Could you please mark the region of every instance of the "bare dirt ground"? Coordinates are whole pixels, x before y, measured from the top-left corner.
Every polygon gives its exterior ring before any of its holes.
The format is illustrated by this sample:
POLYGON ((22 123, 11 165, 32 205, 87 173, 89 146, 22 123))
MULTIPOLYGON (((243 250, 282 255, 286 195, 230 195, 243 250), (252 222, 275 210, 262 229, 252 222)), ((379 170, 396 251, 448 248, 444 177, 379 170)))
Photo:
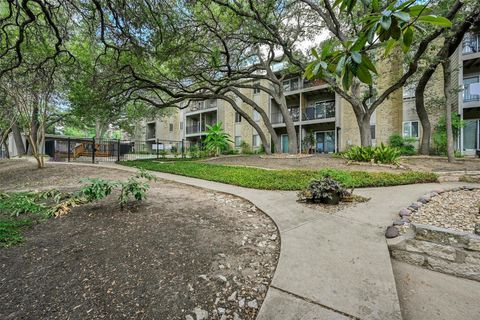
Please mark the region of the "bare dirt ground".
POLYGON ((294 157, 278 158, 262 156, 227 156, 206 160, 206 162, 219 164, 248 166, 272 169, 303 169, 318 170, 324 168, 331 168, 347 170, 355 170, 379 172, 399 172, 404 170, 427 171, 441 172, 446 171, 480 171, 480 159, 459 159, 454 163, 450 163, 443 157, 402 157, 400 163, 403 168, 399 168, 366 164, 350 163, 346 160, 341 158, 323 154, 321 155, 315 155, 308 157, 294 157))
MULTIPOLYGON (((254 319, 261 305, 275 269, 279 253, 279 235, 272 221, 248 202, 231 196, 164 181, 153 183, 147 201, 133 205, 122 212, 114 202, 115 194, 101 202, 74 208, 69 215, 38 224, 24 233, 25 242, 15 247, 0 250, 0 319, 186 319, 209 315, 204 319, 235 319, 254 319)), ((88 177, 99 177, 124 180, 130 174, 120 171, 83 166, 49 165, 44 170, 36 170, 33 164, 22 161, 2 162, 0 166, 0 189, 70 188, 79 185, 78 179, 88 177)))

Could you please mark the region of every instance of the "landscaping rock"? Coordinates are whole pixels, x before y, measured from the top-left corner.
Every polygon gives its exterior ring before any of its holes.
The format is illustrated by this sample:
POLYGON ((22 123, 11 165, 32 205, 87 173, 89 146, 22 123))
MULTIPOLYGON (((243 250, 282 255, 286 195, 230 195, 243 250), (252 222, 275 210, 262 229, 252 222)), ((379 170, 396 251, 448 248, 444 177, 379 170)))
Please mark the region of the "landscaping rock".
POLYGON ((217 275, 217 279, 218 279, 223 282, 227 282, 227 278, 225 276, 221 275, 217 275))
POLYGON ((476 223, 478 224, 475 224, 474 229, 474 234, 480 235, 480 223, 476 223))
POLYGON ((208 317, 209 313, 205 310, 202 309, 198 307, 197 307, 192 311, 194 312, 196 316, 196 320, 204 320, 208 319, 208 317))
POLYGON ((229 301, 235 301, 235 299, 236 301, 237 291, 233 292, 227 299, 229 301))
POLYGON ((406 208, 402 208, 399 213, 399 214, 401 217, 405 216, 409 216, 411 215, 411 211, 410 210, 406 208))
POLYGON ((190 315, 186 315, 185 320, 196 320, 190 315))
POLYGON ((425 196, 420 197, 417 202, 419 202, 423 204, 424 204, 428 203, 431 199, 431 197, 427 195, 423 195, 425 196))
POLYGON ((420 202, 415 202, 413 203, 409 206, 415 210, 417 210, 422 207, 423 204, 420 202))
POLYGON ((386 231, 385 234, 386 238, 395 238, 395 237, 399 236, 399 231, 396 227, 392 226, 389 226, 386 231))
POLYGON ((234 313, 233 316, 233 320, 242 320, 238 314, 236 313, 234 313))
POLYGON ((250 301, 248 301, 247 306, 250 308, 254 309, 258 309, 258 304, 256 299, 250 301))
POLYGON ((244 308, 245 304, 245 299, 243 298, 239 300, 239 306, 240 308, 244 308))

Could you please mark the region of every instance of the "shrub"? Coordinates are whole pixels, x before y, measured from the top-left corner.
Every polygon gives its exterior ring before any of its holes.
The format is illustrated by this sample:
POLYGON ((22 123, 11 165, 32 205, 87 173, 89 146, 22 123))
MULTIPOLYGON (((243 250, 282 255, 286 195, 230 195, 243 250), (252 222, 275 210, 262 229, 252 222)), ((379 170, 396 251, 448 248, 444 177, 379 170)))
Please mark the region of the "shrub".
POLYGON ((366 162, 372 162, 384 164, 396 164, 400 153, 398 149, 387 146, 386 147, 383 143, 379 146, 373 147, 369 146, 365 147, 357 146, 353 146, 349 151, 345 152, 343 156, 348 159, 353 161, 366 162))
POLYGON ((131 198, 133 198, 138 201, 145 200, 149 186, 146 181, 156 180, 155 177, 143 169, 141 169, 138 173, 124 182, 120 181, 113 181, 96 178, 84 179, 91 184, 82 187, 78 196, 83 196, 89 202, 101 200, 111 194, 114 189, 120 189, 120 194, 118 198, 118 202, 122 210, 131 198))
POLYGON ((230 142, 232 142, 229 135, 224 131, 222 127, 222 122, 215 124, 211 126, 210 125, 206 125, 207 128, 206 135, 204 142, 205 144, 205 148, 216 156, 220 155, 221 151, 222 151, 228 148, 230 142))
POLYGON ((331 204, 337 204, 346 196, 350 194, 340 183, 333 179, 328 175, 327 175, 320 179, 315 179, 310 182, 307 188, 299 192, 298 195, 299 200, 324 203, 331 204))
MULTIPOLYGON (((442 116, 439 121, 435 128, 433 135, 433 140, 437 155, 438 154, 443 155, 447 155, 447 144, 446 121, 446 117, 442 116)), ((458 114, 452 114, 452 128, 453 132, 454 140, 457 138, 461 128, 464 127, 464 122, 458 114)))
POLYGON ((242 140, 241 143, 241 153, 244 154, 252 154, 252 150, 249 144, 246 142, 242 140))
POLYGON ((400 151, 398 149, 387 146, 386 146, 382 143, 381 145, 374 148, 374 162, 376 163, 389 164, 396 164, 397 160, 400 155, 400 151))
POLYGON ((193 145, 189 148, 188 152, 191 158, 199 158, 200 156, 200 150, 198 146, 197 145, 193 145))
POLYGON ((389 146, 399 149, 401 155, 412 155, 416 154, 415 146, 413 144, 416 140, 415 138, 409 137, 403 137, 399 134, 395 134, 389 137, 389 146))

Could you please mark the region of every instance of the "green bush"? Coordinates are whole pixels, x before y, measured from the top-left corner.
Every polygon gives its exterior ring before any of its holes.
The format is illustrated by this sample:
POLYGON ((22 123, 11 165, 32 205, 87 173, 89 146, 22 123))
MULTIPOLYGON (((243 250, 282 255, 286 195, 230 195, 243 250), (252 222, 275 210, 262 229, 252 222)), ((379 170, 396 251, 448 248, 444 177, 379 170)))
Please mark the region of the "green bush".
POLYGON ((138 160, 134 161, 123 161, 121 164, 128 166, 198 178, 251 188, 270 190, 300 190, 305 188, 312 179, 319 179, 323 177, 328 176, 339 182, 346 188, 376 187, 431 182, 436 182, 438 178, 437 174, 426 172, 405 171, 400 173, 380 172, 349 171, 326 168, 318 171, 310 170, 271 170, 256 168, 220 165, 191 161, 160 162, 149 160, 138 160))
POLYGON ((344 157, 348 159, 353 161, 366 162, 372 162, 384 164, 396 164, 400 153, 398 149, 387 146, 382 143, 381 145, 374 147, 369 146, 365 147, 358 146, 354 146, 348 151, 344 153, 344 157))
POLYGON ((401 155, 413 155, 417 153, 415 149, 414 143, 416 139, 412 137, 403 137, 399 134, 395 134, 389 137, 389 146, 396 148, 399 150, 401 155))
POLYGON ((298 194, 298 198, 302 201, 317 202, 331 204, 337 204, 346 196, 350 194, 337 180, 332 179, 328 174, 320 179, 313 179, 305 189, 301 190, 298 194))
MULTIPOLYGON (((437 124, 433 133, 433 140, 436 153, 440 155, 447 155, 447 144, 446 121, 446 117, 442 116, 439 120, 438 124, 437 124)), ((454 140, 457 138, 461 128, 464 127, 464 122, 458 114, 452 114, 452 128, 453 132, 454 140)))
POLYGON ((244 154, 251 154, 253 153, 251 148, 249 144, 246 142, 242 140, 241 143, 241 153, 244 154))

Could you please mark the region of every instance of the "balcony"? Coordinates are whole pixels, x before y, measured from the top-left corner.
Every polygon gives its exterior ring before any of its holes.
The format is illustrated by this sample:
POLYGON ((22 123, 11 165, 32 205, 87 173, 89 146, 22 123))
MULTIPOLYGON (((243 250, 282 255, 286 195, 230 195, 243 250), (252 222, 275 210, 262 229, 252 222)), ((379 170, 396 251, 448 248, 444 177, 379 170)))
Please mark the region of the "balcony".
MULTIPOLYGON (((272 124, 279 124, 284 123, 284 118, 280 110, 276 110, 276 112, 272 112, 271 116, 271 120, 272 124)), ((298 122, 300 119, 300 108, 298 107, 293 107, 288 109, 291 117, 294 122, 298 122)))
POLYGON ((478 102, 480 102, 480 96, 477 92, 473 91, 473 86, 478 86, 480 81, 480 76, 471 76, 464 78, 463 82, 464 88, 463 95, 463 99, 464 107, 475 107, 479 105, 478 102), (472 93, 472 91, 474 92, 476 93, 472 93))
POLYGON ((303 114, 302 120, 306 121, 313 120, 327 119, 331 118, 335 118, 335 102, 333 101, 321 101, 323 102, 318 102, 312 107, 308 107, 306 108, 304 113, 303 114))
POLYGON ((465 35, 463 42, 463 47, 462 51, 463 55, 467 55, 474 54, 480 52, 480 34, 473 34, 469 33, 465 35))
POLYGON ((283 81, 283 89, 285 93, 293 92, 301 89, 305 89, 314 87, 326 84, 326 82, 320 79, 312 80, 303 79, 303 82, 301 78, 297 77, 297 78, 288 79, 283 81))
POLYGON ((208 99, 210 100, 200 101, 196 101, 191 103, 193 104, 189 107, 188 112, 188 113, 206 110, 216 108, 217 106, 217 100, 215 99, 208 99))
POLYGON ((206 130, 206 124, 210 125, 210 126, 215 124, 217 122, 213 120, 205 122, 202 122, 201 126, 199 122, 191 124, 186 126, 186 133, 187 135, 194 134, 201 134, 205 132, 206 130))

